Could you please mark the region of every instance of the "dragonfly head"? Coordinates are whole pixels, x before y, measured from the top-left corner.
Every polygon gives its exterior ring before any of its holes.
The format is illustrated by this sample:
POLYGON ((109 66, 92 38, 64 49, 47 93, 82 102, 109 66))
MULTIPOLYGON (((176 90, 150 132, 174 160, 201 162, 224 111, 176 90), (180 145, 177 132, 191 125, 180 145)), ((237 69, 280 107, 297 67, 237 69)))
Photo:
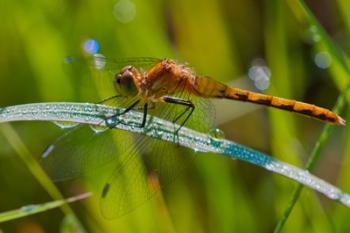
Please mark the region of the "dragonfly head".
POLYGON ((138 94, 138 90, 136 85, 136 81, 140 74, 136 68, 132 66, 125 66, 120 72, 115 75, 114 85, 117 92, 123 96, 128 97, 132 97, 137 95, 138 94))

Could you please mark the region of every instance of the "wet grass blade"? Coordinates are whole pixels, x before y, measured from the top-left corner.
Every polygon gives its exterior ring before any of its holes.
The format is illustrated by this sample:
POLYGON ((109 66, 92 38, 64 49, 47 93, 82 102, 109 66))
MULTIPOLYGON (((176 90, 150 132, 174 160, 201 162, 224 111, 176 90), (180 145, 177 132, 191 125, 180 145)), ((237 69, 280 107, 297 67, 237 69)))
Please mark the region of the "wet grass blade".
POLYGON ((3 222, 12 220, 39 213, 59 207, 63 206, 63 205, 81 200, 91 196, 91 193, 83 193, 83 194, 75 196, 70 198, 59 200, 54 201, 41 204, 32 204, 24 206, 18 209, 1 213, 0 214, 0 223, 3 222))
MULTIPOLYGON (((241 160, 255 165, 289 178, 313 189, 323 194, 329 198, 337 201, 350 208, 350 195, 330 184, 304 170, 276 159, 263 153, 228 140, 215 138, 207 134, 201 133, 184 127, 179 131, 177 136, 174 136, 174 129, 179 128, 172 123, 156 117, 148 116, 146 126, 143 128, 137 127, 143 118, 143 114, 139 112, 131 111, 118 117, 119 124, 113 125, 113 127, 135 133, 140 133, 150 137, 171 142, 175 142, 182 146, 193 149, 196 152, 209 152, 224 156, 241 160)), ((121 112, 125 109, 122 109, 108 106, 85 103, 37 103, 12 106, 0 109, 0 122, 23 121, 53 121, 73 122, 107 127, 105 120, 105 116, 114 115, 116 111, 121 112)), ((112 124, 108 121, 108 127, 112 127, 112 124)), ((327 129, 332 128, 328 125, 327 129)))

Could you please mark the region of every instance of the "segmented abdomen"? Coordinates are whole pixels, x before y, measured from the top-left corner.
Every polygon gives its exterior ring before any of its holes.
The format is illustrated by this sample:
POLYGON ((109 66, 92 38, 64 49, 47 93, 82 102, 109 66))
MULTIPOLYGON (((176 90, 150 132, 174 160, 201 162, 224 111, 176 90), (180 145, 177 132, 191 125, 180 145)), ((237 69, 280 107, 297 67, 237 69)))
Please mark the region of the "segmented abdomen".
POLYGON ((336 124, 340 124, 344 125, 345 121, 339 116, 335 113, 325 108, 320 107, 310 104, 288 99, 272 96, 231 87, 216 81, 208 77, 197 77, 196 80, 194 90, 197 95, 209 98, 223 98, 249 102, 273 107, 284 110, 298 113, 314 118, 324 121, 330 122, 336 124))

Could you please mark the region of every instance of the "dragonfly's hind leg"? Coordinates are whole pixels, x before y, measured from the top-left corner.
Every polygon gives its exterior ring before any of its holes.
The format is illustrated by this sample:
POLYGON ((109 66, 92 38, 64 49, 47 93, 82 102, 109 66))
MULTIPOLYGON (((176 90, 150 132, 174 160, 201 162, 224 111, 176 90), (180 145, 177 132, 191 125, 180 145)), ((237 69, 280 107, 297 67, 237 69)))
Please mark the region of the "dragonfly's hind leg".
POLYGON ((188 121, 192 114, 195 109, 195 105, 189 100, 185 100, 180 98, 169 96, 164 96, 162 99, 164 102, 181 105, 186 107, 186 109, 173 120, 173 123, 175 123, 183 116, 188 112, 189 112, 186 116, 185 118, 180 124, 179 128, 175 130, 175 133, 178 137, 178 133, 180 129, 184 126, 187 121, 188 121))

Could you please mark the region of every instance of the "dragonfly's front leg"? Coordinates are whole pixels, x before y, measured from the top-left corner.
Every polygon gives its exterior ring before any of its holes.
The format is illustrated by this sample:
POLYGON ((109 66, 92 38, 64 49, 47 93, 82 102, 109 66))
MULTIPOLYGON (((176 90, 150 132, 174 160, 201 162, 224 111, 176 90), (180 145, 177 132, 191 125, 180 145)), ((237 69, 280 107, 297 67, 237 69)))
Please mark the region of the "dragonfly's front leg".
POLYGON ((101 104, 113 99, 120 98, 123 96, 119 95, 113 95, 115 96, 108 97, 103 99, 98 102, 97 103, 97 104, 101 104))
MULTIPOLYGON (((114 128, 116 124, 121 123, 116 121, 115 122, 116 117, 120 116, 124 114, 125 114, 131 110, 135 108, 135 107, 140 101, 141 100, 137 100, 124 110, 120 113, 117 113, 113 115, 108 117, 105 119, 106 123, 106 125, 110 128, 114 128), (112 124, 111 122, 112 119, 112 124)), ((143 107, 143 118, 141 124, 137 127, 143 128, 145 127, 148 111, 148 103, 146 102, 143 107)))
POLYGON ((148 107, 148 103, 146 102, 144 105, 143 118, 142 122, 140 126, 140 128, 144 128, 145 124, 146 124, 147 114, 148 107))

